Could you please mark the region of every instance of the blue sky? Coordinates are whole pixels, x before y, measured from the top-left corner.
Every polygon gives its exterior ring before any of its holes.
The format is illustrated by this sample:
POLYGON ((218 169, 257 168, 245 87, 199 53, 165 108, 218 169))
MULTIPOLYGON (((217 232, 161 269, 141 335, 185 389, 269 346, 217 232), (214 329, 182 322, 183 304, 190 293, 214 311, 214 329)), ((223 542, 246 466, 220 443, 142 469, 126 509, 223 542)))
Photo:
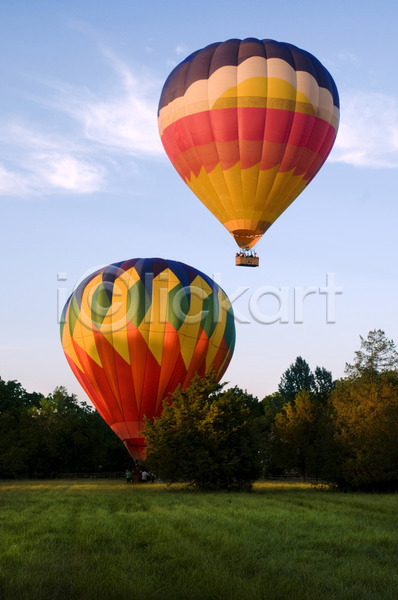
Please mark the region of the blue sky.
POLYGON ((375 328, 384 329, 389 338, 398 339, 396 311, 398 296, 397 270, 398 80, 396 73, 398 8, 394 2, 259 2, 166 2, 50 0, 0 0, 0 145, 1 266, 0 329, 0 377, 19 380, 29 391, 51 392, 58 384, 86 399, 67 364, 60 345, 57 318, 57 294, 62 302, 81 275, 105 264, 134 257, 159 256, 183 261, 216 278, 231 297, 248 288, 233 304, 246 323, 237 323, 237 347, 225 379, 260 397, 275 390, 283 371, 301 354, 313 368, 325 365, 337 379, 343 375, 345 361, 351 360, 362 335, 375 328), (254 36, 293 43, 317 56, 334 77, 341 96, 341 124, 335 147, 316 179, 270 229, 256 248, 261 256, 260 269, 241 269, 234 267, 235 245, 231 236, 200 203, 175 172, 161 146, 157 130, 156 111, 161 88, 170 70, 188 54, 214 41, 254 36), (294 323, 294 288, 325 287, 327 273, 335 273, 335 282, 344 292, 336 297, 336 323, 326 323, 326 296, 315 292, 305 299, 303 323, 294 323), (268 290, 286 288, 288 323, 257 323, 249 311, 250 297, 264 318, 277 314, 278 302, 269 294, 254 302, 266 285, 268 290))

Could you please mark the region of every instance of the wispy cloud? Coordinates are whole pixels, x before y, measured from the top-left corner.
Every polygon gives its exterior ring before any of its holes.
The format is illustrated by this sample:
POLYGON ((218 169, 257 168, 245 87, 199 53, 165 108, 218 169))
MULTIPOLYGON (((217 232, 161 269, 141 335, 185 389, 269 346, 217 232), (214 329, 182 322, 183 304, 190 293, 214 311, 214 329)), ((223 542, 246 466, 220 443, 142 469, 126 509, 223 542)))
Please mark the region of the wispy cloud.
POLYGON ((31 188, 29 182, 29 178, 26 173, 22 173, 18 171, 7 168, 2 164, 0 164, 0 195, 16 195, 23 196, 28 194, 31 188))
POLYGON ((33 123, 24 121, 16 114, 11 123, 0 123, 3 162, 0 166, 0 195, 28 196, 65 191, 80 194, 91 193, 103 188, 111 180, 113 168, 127 155, 136 159, 158 157, 163 153, 157 129, 156 111, 160 85, 150 76, 135 76, 127 65, 108 50, 102 50, 116 79, 115 85, 105 93, 99 94, 89 89, 58 82, 46 82, 46 93, 34 101, 41 106, 42 119, 33 123), (49 122, 59 124, 50 130, 49 122))
POLYGON ((41 161, 41 166, 38 170, 42 180, 49 183, 52 187, 80 193, 90 193, 99 190, 105 173, 102 167, 72 156, 53 154, 49 155, 42 155, 38 157, 41 161), (42 170, 45 163, 45 171, 42 170))
POLYGON ((0 195, 19 196, 33 196, 57 192, 67 191, 80 194, 91 193, 99 190, 104 182, 105 168, 89 156, 89 151, 80 140, 75 139, 71 136, 45 132, 36 130, 20 123, 3 125, 0 137, 2 148, 3 161, 0 165, 0 195))
POLYGON ((157 128, 157 105, 160 82, 154 81, 152 77, 142 78, 136 77, 125 63, 108 50, 103 51, 119 80, 118 89, 110 92, 106 98, 100 97, 88 90, 69 87, 59 86, 56 107, 67 114, 73 119, 79 121, 83 128, 84 138, 101 146, 106 146, 116 152, 128 153, 135 156, 152 156, 160 154, 162 150, 157 128))
POLYGON ((395 97, 380 93, 352 92, 341 95, 341 123, 334 149, 330 157, 331 161, 340 162, 359 167, 382 168, 398 168, 398 101, 395 97))
POLYGON ((0 164, 0 195, 13 196, 33 196, 60 191, 67 191, 80 194, 90 193, 100 190, 104 179, 105 171, 101 166, 67 154, 53 153, 31 154, 24 168, 18 165, 10 167, 0 164))

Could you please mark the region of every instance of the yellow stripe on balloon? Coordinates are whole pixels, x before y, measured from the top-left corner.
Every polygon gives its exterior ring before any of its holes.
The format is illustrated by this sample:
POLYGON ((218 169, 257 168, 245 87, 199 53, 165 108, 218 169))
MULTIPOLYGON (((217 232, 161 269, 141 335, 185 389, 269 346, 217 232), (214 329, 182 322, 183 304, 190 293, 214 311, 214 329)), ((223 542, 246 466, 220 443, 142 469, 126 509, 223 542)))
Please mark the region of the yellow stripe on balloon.
POLYGON ((112 303, 113 309, 108 312, 101 326, 100 330, 103 335, 112 345, 115 351, 129 364, 131 363, 127 336, 122 334, 127 324, 127 316, 125 308, 127 305, 127 298, 131 287, 138 278, 137 273, 131 269, 122 273, 115 281, 113 286, 112 303))
POLYGON ((162 360, 163 352, 164 341, 165 331, 165 324, 158 324, 159 329, 151 328, 149 332, 148 341, 148 347, 154 357, 160 366, 162 360))
POLYGON ((198 197, 209 210, 221 221, 227 218, 230 208, 231 195, 226 184, 223 170, 219 162, 216 167, 209 173, 202 167, 197 177, 191 172, 191 179, 186 181, 187 185, 198 197))
POLYGON ((71 303, 69 303, 65 317, 65 325, 63 328, 62 340, 62 345, 65 353, 74 363, 79 369, 82 373, 84 370, 79 360, 74 348, 70 332, 69 325, 69 315, 71 307, 71 303))
POLYGON ((296 88, 283 79, 258 77, 254 77, 246 80, 236 86, 232 87, 227 90, 217 99, 212 108, 225 108, 222 104, 222 99, 229 98, 237 101, 237 106, 247 107, 256 106, 271 108, 282 108, 286 110, 296 110, 295 104, 299 103, 301 107, 301 112, 308 114, 314 114, 314 109, 313 105, 305 94, 296 90, 296 88), (260 99, 260 102, 252 102, 252 99, 260 99))
MULTIPOLYGON (((73 339, 87 354, 90 358, 100 366, 103 366, 98 353, 94 337, 92 317, 92 304, 93 296, 97 288, 102 282, 102 272, 93 278, 85 288, 81 298, 80 311, 75 324, 73 334, 73 339)), ((96 323, 97 327, 101 324, 96 323)))
MULTIPOLYGON (((288 172, 278 173, 279 165, 271 169, 260 171, 258 165, 242 170, 239 162, 228 170, 222 171, 220 164, 209 174, 202 168, 197 178, 192 174, 191 180, 186 182, 190 188, 213 214, 219 220, 230 230, 229 222, 238 221, 249 221, 254 223, 262 221, 273 223, 293 200, 290 195, 292 191, 299 193, 305 188, 307 182, 303 179, 303 175, 294 175, 294 169, 288 172), (231 191, 232 198, 225 193, 221 199, 215 193, 208 195, 208 189, 215 189, 219 179, 223 179, 229 183, 228 187, 231 191)), ((249 228, 241 226, 233 229, 249 228)))
MULTIPOLYGON (((213 362, 218 352, 222 342, 224 336, 225 328, 225 323, 218 322, 210 338, 210 342, 208 352, 206 356, 206 372, 210 369, 213 362)), ((229 300, 221 289, 218 290, 218 302, 220 307, 225 307, 226 311, 230 305, 229 300)))
POLYGON ((204 281, 200 278, 196 277, 190 286, 190 306, 187 314, 178 332, 180 341, 181 353, 185 366, 188 369, 197 343, 200 327, 204 297, 207 297, 208 293, 203 287, 204 281))
POLYGON ((79 317, 76 322, 74 327, 73 338, 74 342, 78 344, 86 353, 89 357, 101 367, 103 366, 98 353, 96 345, 94 336, 93 329, 89 329, 86 325, 83 324, 79 317))
POLYGON ((267 197, 263 202, 263 210, 261 214, 261 219, 273 223, 295 199, 307 185, 307 181, 304 180, 302 175, 297 176, 293 175, 294 169, 290 171, 281 173, 277 173, 274 184, 271 191, 267 197))

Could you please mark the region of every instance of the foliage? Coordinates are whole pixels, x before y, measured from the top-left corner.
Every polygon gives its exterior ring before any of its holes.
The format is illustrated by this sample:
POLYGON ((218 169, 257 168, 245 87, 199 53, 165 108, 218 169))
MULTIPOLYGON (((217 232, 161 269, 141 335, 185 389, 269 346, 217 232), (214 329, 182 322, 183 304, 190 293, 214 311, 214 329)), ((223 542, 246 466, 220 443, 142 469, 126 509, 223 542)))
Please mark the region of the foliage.
POLYGON ((346 363, 346 374, 352 378, 364 377, 371 382, 373 381, 376 376, 384 372, 398 370, 398 353, 396 349, 394 341, 387 338, 384 331, 380 329, 369 332, 367 339, 360 336, 361 344, 361 349, 355 352, 355 359, 353 364, 346 363))
POLYGON ((210 374, 200 379, 197 375, 189 388, 183 390, 179 387, 171 398, 171 403, 166 403, 161 417, 152 422, 147 419, 145 430, 147 446, 147 466, 164 480, 170 482, 189 482, 203 490, 225 489, 234 490, 249 488, 260 474, 260 461, 258 453, 258 434, 253 397, 235 387, 224 392, 220 391, 222 387, 214 380, 214 375, 210 374))
POLYGON ((322 470, 324 455, 323 449, 325 421, 325 410, 323 405, 306 390, 303 390, 296 395, 294 403, 290 402, 283 406, 283 410, 276 415, 273 427, 273 450, 276 461, 283 465, 286 470, 296 472, 303 478, 309 476, 318 478, 322 470))
POLYGON ((266 396, 261 402, 264 415, 268 426, 271 427, 274 421, 276 416, 282 409, 285 403, 285 398, 278 390, 272 394, 266 396))
POLYGON ((299 356, 296 360, 283 374, 277 392, 265 398, 262 402, 267 425, 266 442, 262 450, 264 457, 264 474, 273 476, 294 472, 302 477, 319 477, 324 473, 330 471, 329 453, 333 444, 327 400, 334 385, 331 372, 324 368, 317 366, 314 374, 305 360, 299 356))
POLYGON ((388 372, 377 375, 373 374, 371 383, 368 378, 368 369, 364 375, 353 380, 349 379, 339 382, 331 397, 331 402, 334 412, 335 438, 340 450, 341 471, 339 481, 341 485, 357 489, 369 490, 398 489, 398 378, 395 372, 388 372))
POLYGON ((64 387, 57 387, 47 398, 35 393, 29 395, 18 382, 12 381, 6 382, 0 379, 0 477, 50 477, 62 472, 95 472, 99 470, 123 470, 126 460, 126 451, 117 438, 104 422, 97 412, 84 403, 79 404, 75 395, 69 395, 64 387))
POLYGON ((0 376, 0 414, 4 414, 4 412, 15 414, 24 409, 34 406, 38 406, 39 402, 42 397, 39 393, 28 393, 18 381, 4 381, 0 376))
POLYGON ((249 409, 250 413, 253 418, 260 417, 264 416, 263 406, 258 400, 258 398, 252 395, 247 393, 247 390, 244 391, 237 386, 229 389, 225 392, 221 392, 221 394, 227 394, 231 396, 233 395, 240 398, 248 409, 249 409))
POLYGON ((315 370, 315 378, 314 391, 318 398, 325 401, 335 386, 333 379, 332 373, 325 368, 317 366, 315 370))
POLYGON ((332 374, 323 367, 316 367, 315 374, 311 371, 308 363, 299 355, 295 362, 283 373, 278 387, 278 391, 284 403, 295 402, 295 398, 298 393, 304 390, 317 395, 321 398, 326 398, 334 386, 332 374))
POLYGON ((315 381, 314 375, 311 370, 307 362, 300 356, 298 356, 295 361, 283 374, 279 383, 278 390, 284 399, 285 402, 294 402, 296 394, 302 390, 306 390, 310 392, 314 391, 315 381))

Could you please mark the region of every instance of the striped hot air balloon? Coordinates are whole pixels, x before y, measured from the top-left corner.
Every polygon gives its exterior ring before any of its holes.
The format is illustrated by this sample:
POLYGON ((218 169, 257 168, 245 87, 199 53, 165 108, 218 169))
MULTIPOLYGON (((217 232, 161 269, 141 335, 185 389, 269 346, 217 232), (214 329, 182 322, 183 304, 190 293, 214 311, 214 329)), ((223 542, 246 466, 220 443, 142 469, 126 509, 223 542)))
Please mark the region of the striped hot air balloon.
POLYGON ((61 341, 68 363, 97 410, 126 446, 133 458, 145 458, 144 417, 153 418, 161 414, 164 400, 181 384, 183 388, 188 386, 196 373, 203 375, 214 369, 218 381, 222 377, 232 357, 235 341, 235 330, 232 306, 223 290, 205 274, 181 262, 156 258, 141 259, 137 258, 106 266, 86 278, 71 295, 64 308, 61 323, 61 341))
POLYGON ((330 152, 336 136, 339 119, 339 100, 336 86, 330 74, 313 55, 290 44, 249 38, 244 40, 232 39, 225 42, 212 44, 190 55, 174 69, 164 84, 159 103, 158 122, 161 139, 166 152, 177 171, 189 187, 233 236, 240 248, 251 248, 308 184, 319 170, 330 152))

